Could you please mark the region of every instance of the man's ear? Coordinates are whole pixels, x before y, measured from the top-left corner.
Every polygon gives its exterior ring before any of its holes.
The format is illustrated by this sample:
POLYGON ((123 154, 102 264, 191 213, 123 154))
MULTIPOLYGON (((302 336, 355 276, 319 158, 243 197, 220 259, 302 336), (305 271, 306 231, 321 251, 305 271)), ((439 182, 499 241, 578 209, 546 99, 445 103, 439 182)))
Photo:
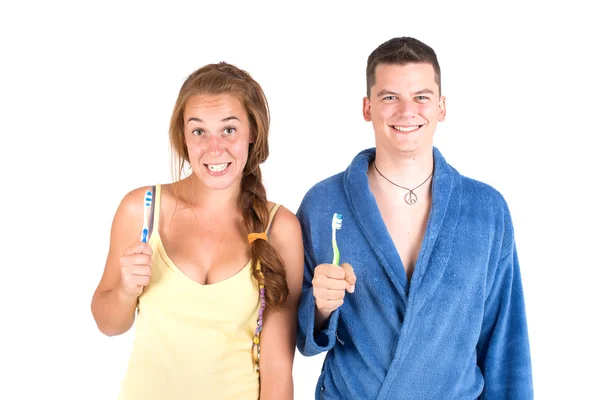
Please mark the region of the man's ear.
POLYGON ((439 102, 439 107, 437 120, 440 122, 444 121, 446 116, 446 109, 445 96, 441 96, 439 102))
POLYGON ((363 119, 364 117, 365 121, 370 122, 372 121, 371 112, 371 107, 370 100, 368 97, 364 97, 363 100, 363 119))

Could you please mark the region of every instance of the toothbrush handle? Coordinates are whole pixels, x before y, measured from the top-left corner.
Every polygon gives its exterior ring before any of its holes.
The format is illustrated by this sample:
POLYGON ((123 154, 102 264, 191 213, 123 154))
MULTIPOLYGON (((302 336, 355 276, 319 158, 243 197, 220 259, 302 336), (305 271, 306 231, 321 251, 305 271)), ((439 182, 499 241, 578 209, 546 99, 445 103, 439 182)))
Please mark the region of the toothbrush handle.
POLYGON ((338 248, 335 244, 333 247, 333 260, 332 264, 337 265, 339 265, 340 253, 338 248))
POLYGON ((145 243, 146 243, 148 238, 148 229, 146 228, 144 228, 141 234, 141 241, 145 243))

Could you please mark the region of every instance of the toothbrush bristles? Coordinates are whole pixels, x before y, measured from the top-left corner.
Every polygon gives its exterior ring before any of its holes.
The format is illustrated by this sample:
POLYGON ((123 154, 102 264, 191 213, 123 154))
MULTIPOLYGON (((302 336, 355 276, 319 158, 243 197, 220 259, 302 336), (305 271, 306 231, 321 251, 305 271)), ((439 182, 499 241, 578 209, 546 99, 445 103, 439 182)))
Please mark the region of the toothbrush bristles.
POLYGON ((342 226, 342 214, 336 213, 333 215, 332 226, 332 227, 336 229, 336 230, 340 230, 342 226))
POLYGON ((150 206, 152 201, 152 193, 149 189, 146 193, 145 198, 145 206, 150 206))

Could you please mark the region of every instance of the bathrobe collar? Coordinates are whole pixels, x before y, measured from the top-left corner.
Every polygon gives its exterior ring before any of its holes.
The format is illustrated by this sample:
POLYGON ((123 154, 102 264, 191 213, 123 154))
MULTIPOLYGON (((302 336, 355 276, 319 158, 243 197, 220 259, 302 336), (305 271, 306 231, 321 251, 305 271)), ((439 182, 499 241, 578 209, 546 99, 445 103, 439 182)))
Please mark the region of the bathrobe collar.
MULTIPOLYGON (((432 204, 428 222, 410 286, 414 290, 423 283, 423 276, 428 269, 432 273, 427 275, 427 281, 438 281, 444 269, 450 254, 452 240, 460 211, 460 202, 462 182, 457 171, 447 163, 438 149, 433 146, 434 171, 432 185, 432 204), (436 251, 433 258, 432 253, 435 247, 436 251)), ((344 189, 347 200, 361 230, 373 251, 375 251, 383 267, 403 298, 407 301, 409 286, 407 276, 399 255, 384 222, 373 194, 370 189, 367 174, 368 167, 375 158, 375 147, 360 151, 344 173, 344 189)))

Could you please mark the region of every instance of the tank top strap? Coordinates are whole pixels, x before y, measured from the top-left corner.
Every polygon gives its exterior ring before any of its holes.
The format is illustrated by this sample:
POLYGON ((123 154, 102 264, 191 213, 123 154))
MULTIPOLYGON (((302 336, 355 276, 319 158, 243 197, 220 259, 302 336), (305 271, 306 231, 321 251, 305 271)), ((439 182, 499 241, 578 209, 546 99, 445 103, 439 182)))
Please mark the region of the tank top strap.
POLYGON ((281 205, 282 204, 275 204, 270 211, 269 215, 269 219, 267 227, 265 231, 268 237, 270 235, 270 231, 271 225, 277 211, 281 205))
POLYGON ((154 227, 158 228, 160 212, 161 190, 161 184, 157 184, 152 187, 152 205, 150 214, 149 219, 149 237, 151 237, 154 227))

